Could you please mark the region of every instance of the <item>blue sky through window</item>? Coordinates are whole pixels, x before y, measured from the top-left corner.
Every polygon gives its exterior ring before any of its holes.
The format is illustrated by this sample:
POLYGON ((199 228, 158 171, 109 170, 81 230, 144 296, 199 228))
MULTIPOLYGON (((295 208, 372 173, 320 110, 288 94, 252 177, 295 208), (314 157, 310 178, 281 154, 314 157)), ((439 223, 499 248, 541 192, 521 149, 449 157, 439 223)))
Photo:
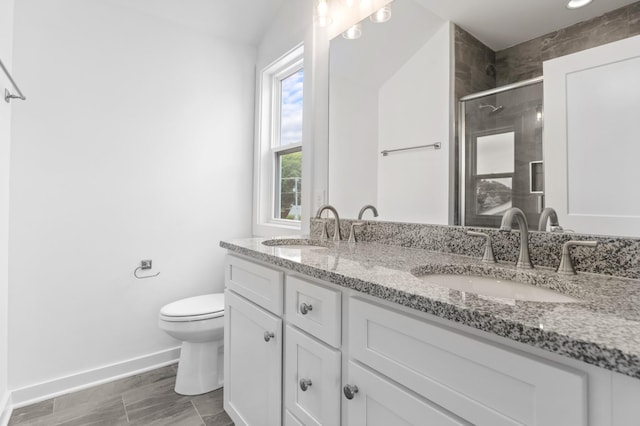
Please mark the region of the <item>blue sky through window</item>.
POLYGON ((303 68, 281 81, 282 92, 281 115, 280 145, 287 145, 301 143, 302 135, 302 122, 303 116, 302 112, 303 90, 303 68))

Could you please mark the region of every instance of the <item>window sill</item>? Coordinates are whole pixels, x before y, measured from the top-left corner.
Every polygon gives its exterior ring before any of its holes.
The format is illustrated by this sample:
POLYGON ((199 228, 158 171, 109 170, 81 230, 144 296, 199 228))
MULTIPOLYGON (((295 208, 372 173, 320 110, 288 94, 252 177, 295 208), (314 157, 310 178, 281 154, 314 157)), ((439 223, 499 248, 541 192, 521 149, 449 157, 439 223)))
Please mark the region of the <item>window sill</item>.
POLYGON ((302 233, 302 227, 301 223, 293 224, 289 225, 284 223, 270 222, 272 223, 254 223, 253 228, 253 235, 256 237, 271 237, 287 235, 298 235, 302 233))

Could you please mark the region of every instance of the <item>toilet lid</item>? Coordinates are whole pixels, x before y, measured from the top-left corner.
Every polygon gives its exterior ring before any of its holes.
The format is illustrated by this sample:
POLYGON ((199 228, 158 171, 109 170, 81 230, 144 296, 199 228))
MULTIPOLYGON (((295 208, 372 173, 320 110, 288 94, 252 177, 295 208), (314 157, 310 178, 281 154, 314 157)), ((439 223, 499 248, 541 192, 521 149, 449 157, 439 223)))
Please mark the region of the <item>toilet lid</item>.
POLYGON ((210 318, 223 315, 224 311, 224 293, 208 294, 179 300, 166 305, 160 309, 160 317, 173 318, 177 320, 198 317, 202 316, 202 319, 210 318))

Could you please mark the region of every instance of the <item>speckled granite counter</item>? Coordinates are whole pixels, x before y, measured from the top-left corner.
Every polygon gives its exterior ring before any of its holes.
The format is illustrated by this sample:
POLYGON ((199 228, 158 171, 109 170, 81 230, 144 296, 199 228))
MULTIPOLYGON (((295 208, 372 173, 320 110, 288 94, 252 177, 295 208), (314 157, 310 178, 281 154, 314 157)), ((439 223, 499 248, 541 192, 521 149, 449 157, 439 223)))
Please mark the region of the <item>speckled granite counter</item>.
POLYGON ((325 243, 325 247, 305 246, 266 246, 262 238, 221 241, 220 246, 230 251, 345 287, 519 342, 640 379, 640 280, 584 273, 568 277, 558 276, 552 269, 539 267, 530 272, 517 271, 511 263, 487 265, 472 257, 373 243, 325 243), (580 303, 555 303, 529 302, 488 297, 429 284, 417 276, 426 273, 448 273, 492 276, 504 279, 513 279, 556 290, 579 299, 580 303))

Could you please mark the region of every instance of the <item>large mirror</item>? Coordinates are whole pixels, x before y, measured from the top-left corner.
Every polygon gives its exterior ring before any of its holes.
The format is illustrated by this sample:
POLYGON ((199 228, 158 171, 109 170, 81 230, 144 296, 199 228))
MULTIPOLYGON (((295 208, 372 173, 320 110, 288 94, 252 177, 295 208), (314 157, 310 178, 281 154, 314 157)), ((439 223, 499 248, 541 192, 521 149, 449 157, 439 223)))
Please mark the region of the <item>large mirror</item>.
MULTIPOLYGON (((415 0, 396 0, 391 3, 392 17, 388 22, 376 23, 368 18, 362 21, 357 40, 338 36, 330 44, 329 145, 329 202, 337 207, 343 217, 354 217, 364 204, 375 204, 378 208, 380 220, 438 224, 455 224, 464 217, 478 219, 477 226, 497 226, 502 212, 511 205, 527 205, 530 229, 537 230, 537 219, 545 206, 542 143, 544 110, 542 100, 542 83, 526 86, 524 101, 511 99, 512 94, 508 92, 472 99, 467 104, 467 110, 484 123, 471 132, 467 129, 467 143, 472 139, 474 146, 465 148, 465 128, 461 128, 459 152, 454 155, 456 101, 452 92, 453 66, 450 46, 452 35, 450 24, 432 13, 415 0), (477 158, 471 184, 465 183, 464 170, 473 158, 477 158), (526 157, 517 158, 523 140, 527 140, 526 157)), ((573 230, 582 233, 640 236, 640 229, 604 231, 593 221, 573 230)), ((561 166, 552 175, 568 174, 561 166)), ((622 191, 618 184, 612 191, 622 191)), ((553 200, 560 205, 566 200, 553 200)), ((465 54, 462 49, 455 54, 465 54)))

